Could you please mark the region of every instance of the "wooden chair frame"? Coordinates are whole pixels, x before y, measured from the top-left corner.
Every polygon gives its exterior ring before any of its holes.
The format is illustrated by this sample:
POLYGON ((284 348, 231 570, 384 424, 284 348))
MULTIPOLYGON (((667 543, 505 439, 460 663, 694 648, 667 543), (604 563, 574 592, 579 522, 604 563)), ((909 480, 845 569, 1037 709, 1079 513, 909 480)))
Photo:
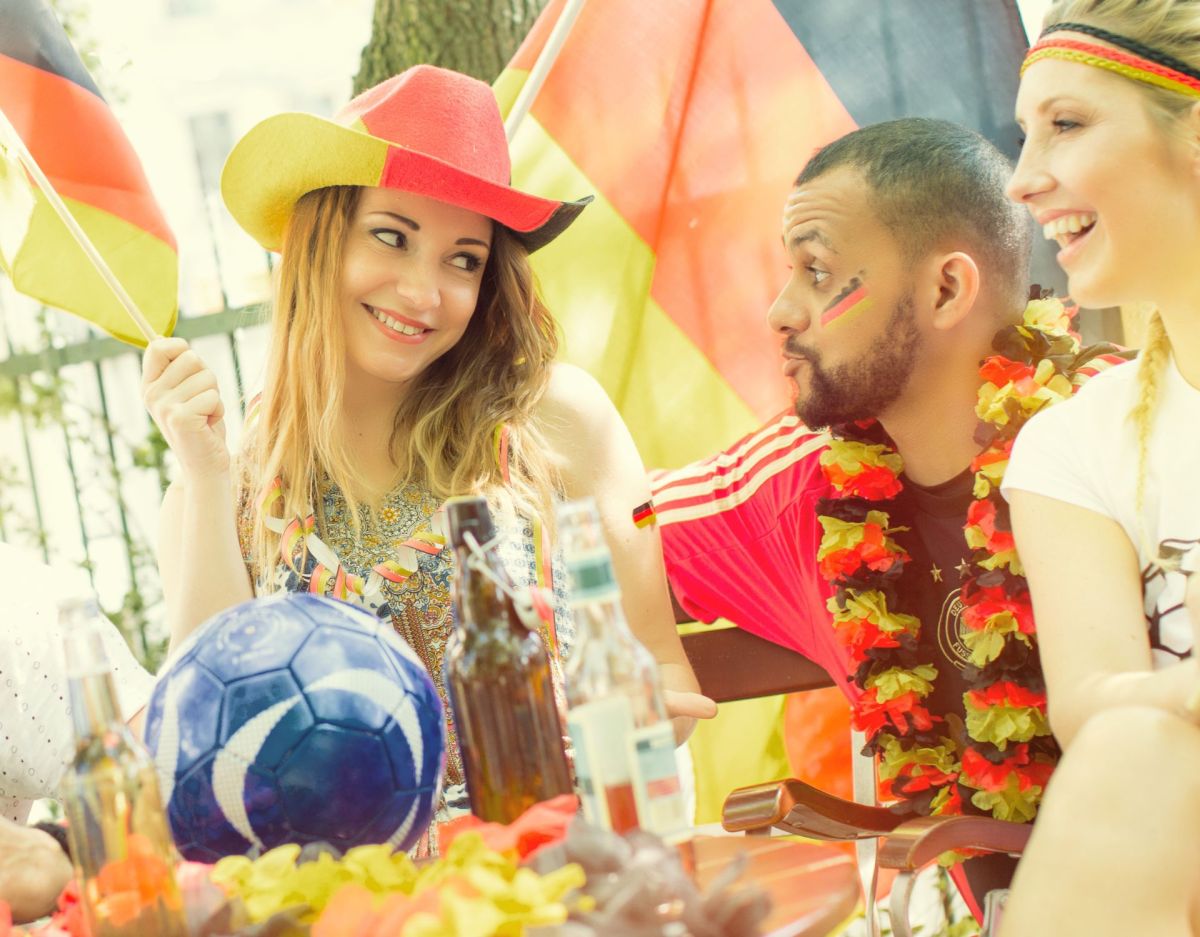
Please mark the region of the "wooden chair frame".
MULTIPOLYGON (((877 807, 874 760, 857 754, 853 758, 855 801, 846 801, 792 778, 736 789, 726 799, 721 823, 727 831, 756 835, 769 834, 773 828, 815 839, 855 842, 867 911, 868 935, 875 937, 880 933, 874 898, 880 868, 897 871, 890 898, 891 927, 895 937, 911 937, 909 906, 917 874, 948 850, 965 849, 1020 855, 1031 833, 1031 826, 972 816, 922 817, 904 805, 877 807)), ((700 630, 681 637, 702 691, 719 703, 834 686, 826 671, 803 655, 735 628, 700 630)), ((861 750, 866 740, 856 731, 852 742, 855 753, 861 750)))

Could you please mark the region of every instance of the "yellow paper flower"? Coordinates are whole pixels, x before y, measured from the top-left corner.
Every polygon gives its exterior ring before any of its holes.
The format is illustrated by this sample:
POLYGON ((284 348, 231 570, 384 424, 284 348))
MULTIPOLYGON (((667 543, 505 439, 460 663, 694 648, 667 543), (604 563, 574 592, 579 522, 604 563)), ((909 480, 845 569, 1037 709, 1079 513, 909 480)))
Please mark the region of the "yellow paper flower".
POLYGON ((1023 313, 1023 324, 1030 327, 1052 334, 1069 334, 1071 323, 1071 318, 1061 300, 1051 297, 1029 301, 1023 313))
POLYGON ((892 668, 868 678, 865 684, 866 689, 876 688, 878 702, 885 702, 899 697, 909 692, 914 692, 919 697, 927 696, 933 689, 933 681, 937 675, 937 670, 933 665, 923 664, 910 670, 892 668))
POLYGON ((840 439, 833 442, 820 455, 820 464, 827 467, 836 464, 847 473, 854 473, 865 467, 885 467, 898 475, 903 470, 903 461, 899 454, 889 447, 879 444, 870 444, 854 440, 844 440, 840 439))
POLYGON ((976 470, 973 491, 973 498, 980 499, 987 497, 993 489, 999 488, 1008 465, 1008 459, 984 463, 976 470))
POLYGON ((838 597, 834 596, 827 600, 827 607, 832 614, 835 623, 862 620, 867 620, 882 631, 891 633, 903 631, 916 634, 920 627, 920 620, 912 615, 890 611, 887 606, 887 598, 883 592, 876 590, 855 591, 849 590, 843 594, 843 604, 839 604, 838 597))
POLYGON ((971 797, 972 803, 981 810, 987 811, 1000 820, 1019 823, 1030 822, 1035 818, 1043 790, 1040 786, 1032 785, 1023 792, 1020 788, 1018 779, 1015 774, 1009 776, 1004 789, 996 791, 977 790, 971 797))
POLYGON ((931 766, 944 773, 954 773, 957 769, 957 755, 952 742, 943 738, 940 746, 925 746, 915 745, 906 749, 898 739, 890 736, 883 736, 883 743, 880 753, 878 769, 880 778, 884 780, 894 779, 910 765, 926 765, 931 766))
POLYGON ((972 705, 968 698, 966 702, 966 723, 969 734, 976 740, 992 743, 1003 751, 1009 743, 1027 742, 1035 737, 1049 735, 1050 730, 1045 716, 1035 707, 1011 706, 1001 703, 996 703, 980 708, 972 705))
POLYGON ((1031 642, 1027 636, 1021 632, 1018 619, 1008 610, 987 617, 984 628, 977 630, 965 628, 961 636, 964 643, 971 651, 970 660, 973 665, 980 668, 999 657, 1006 643, 1004 635, 1011 634, 1029 647, 1031 642))

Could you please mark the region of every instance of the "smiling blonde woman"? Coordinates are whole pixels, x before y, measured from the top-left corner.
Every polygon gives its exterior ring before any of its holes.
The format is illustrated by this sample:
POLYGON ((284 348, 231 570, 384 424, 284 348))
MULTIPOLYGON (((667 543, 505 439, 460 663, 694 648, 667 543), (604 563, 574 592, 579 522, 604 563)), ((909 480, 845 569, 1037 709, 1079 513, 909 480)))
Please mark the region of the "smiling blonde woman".
POLYGON ((1197 561, 1200 551, 1200 282, 1195 273, 1200 249, 1200 4, 1194 0, 1061 0, 1050 8, 1043 33, 1026 58, 1016 114, 1027 137, 1010 189, 1058 246, 1072 296, 1084 306, 1143 305, 1149 313, 1149 334, 1138 363, 1103 373, 1070 401, 1033 419, 1017 441, 1004 485, 1039 624, 1051 725, 1067 753, 1051 783, 1026 857, 1019 868, 1003 933, 1023 937, 1064 933, 1186 935, 1200 932, 1200 731, 1200 674, 1194 654, 1197 561))
MULTIPOLYGON (((492 502, 504 544, 502 554, 515 583, 553 588, 556 611, 544 637, 560 659, 571 652, 573 630, 550 537, 551 507, 560 498, 595 496, 613 552, 630 622, 662 667, 669 706, 680 719, 715 714, 713 703, 700 696, 674 627, 656 529, 635 527, 627 505, 649 499, 645 473, 628 432, 602 389, 585 372, 556 363, 556 325, 535 290, 527 255, 562 233, 590 199, 564 203, 512 189, 507 141, 495 99, 488 85, 448 70, 418 65, 358 96, 333 121, 302 114, 278 114, 255 127, 234 147, 223 174, 222 192, 233 217, 266 249, 281 252, 265 383, 236 461, 224 445, 223 409, 213 375, 181 339, 152 342, 144 359, 144 398, 180 463, 180 476, 163 501, 159 559, 174 644, 212 614, 248 598, 282 590, 319 592, 362 605, 390 622, 420 655, 443 696, 442 653, 452 627, 449 592, 454 563, 441 527, 442 505, 452 495, 484 495, 492 502)), ((446 805, 464 805, 461 759, 449 721, 446 805)))

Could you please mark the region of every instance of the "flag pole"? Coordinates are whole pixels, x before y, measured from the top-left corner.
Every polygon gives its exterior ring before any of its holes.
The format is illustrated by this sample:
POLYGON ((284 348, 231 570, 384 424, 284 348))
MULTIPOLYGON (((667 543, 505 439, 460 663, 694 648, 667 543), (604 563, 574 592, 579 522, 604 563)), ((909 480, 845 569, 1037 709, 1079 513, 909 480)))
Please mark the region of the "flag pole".
POLYGON ((511 143, 517 130, 530 109, 534 99, 540 90, 586 0, 568 0, 547 40, 505 121, 505 129, 507 140, 511 143))
POLYGON ((77 222, 39 166, 22 139, 5 114, 0 109, 0 141, 11 148, 18 160, 33 178, 48 202, 67 228, 101 277, 113 292, 147 342, 159 337, 155 331, 77 222))

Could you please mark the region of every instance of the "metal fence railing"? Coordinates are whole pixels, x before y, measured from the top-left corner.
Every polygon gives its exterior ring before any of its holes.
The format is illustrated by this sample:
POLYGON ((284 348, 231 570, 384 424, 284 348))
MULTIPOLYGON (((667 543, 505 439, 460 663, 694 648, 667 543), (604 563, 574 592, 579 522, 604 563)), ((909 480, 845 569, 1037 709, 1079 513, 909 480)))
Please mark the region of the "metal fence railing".
MULTIPOLYGON (((4 334, 0 362, 0 541, 38 551, 45 562, 85 568, 101 602, 146 665, 153 669, 161 659, 166 636, 155 556, 158 507, 171 475, 167 447, 140 402, 140 350, 92 332, 69 342, 58 335, 59 313, 41 308, 34 311, 41 324, 32 342, 27 332, 23 347, 15 348, 7 317, 26 312, 0 305, 0 321, 4 334)), ((181 317, 174 334, 188 339, 216 373, 228 410, 243 412, 248 386, 254 393, 265 340, 261 306, 247 306, 194 317, 181 317)), ((235 416, 227 420, 231 446, 236 446, 241 421, 235 416)))

